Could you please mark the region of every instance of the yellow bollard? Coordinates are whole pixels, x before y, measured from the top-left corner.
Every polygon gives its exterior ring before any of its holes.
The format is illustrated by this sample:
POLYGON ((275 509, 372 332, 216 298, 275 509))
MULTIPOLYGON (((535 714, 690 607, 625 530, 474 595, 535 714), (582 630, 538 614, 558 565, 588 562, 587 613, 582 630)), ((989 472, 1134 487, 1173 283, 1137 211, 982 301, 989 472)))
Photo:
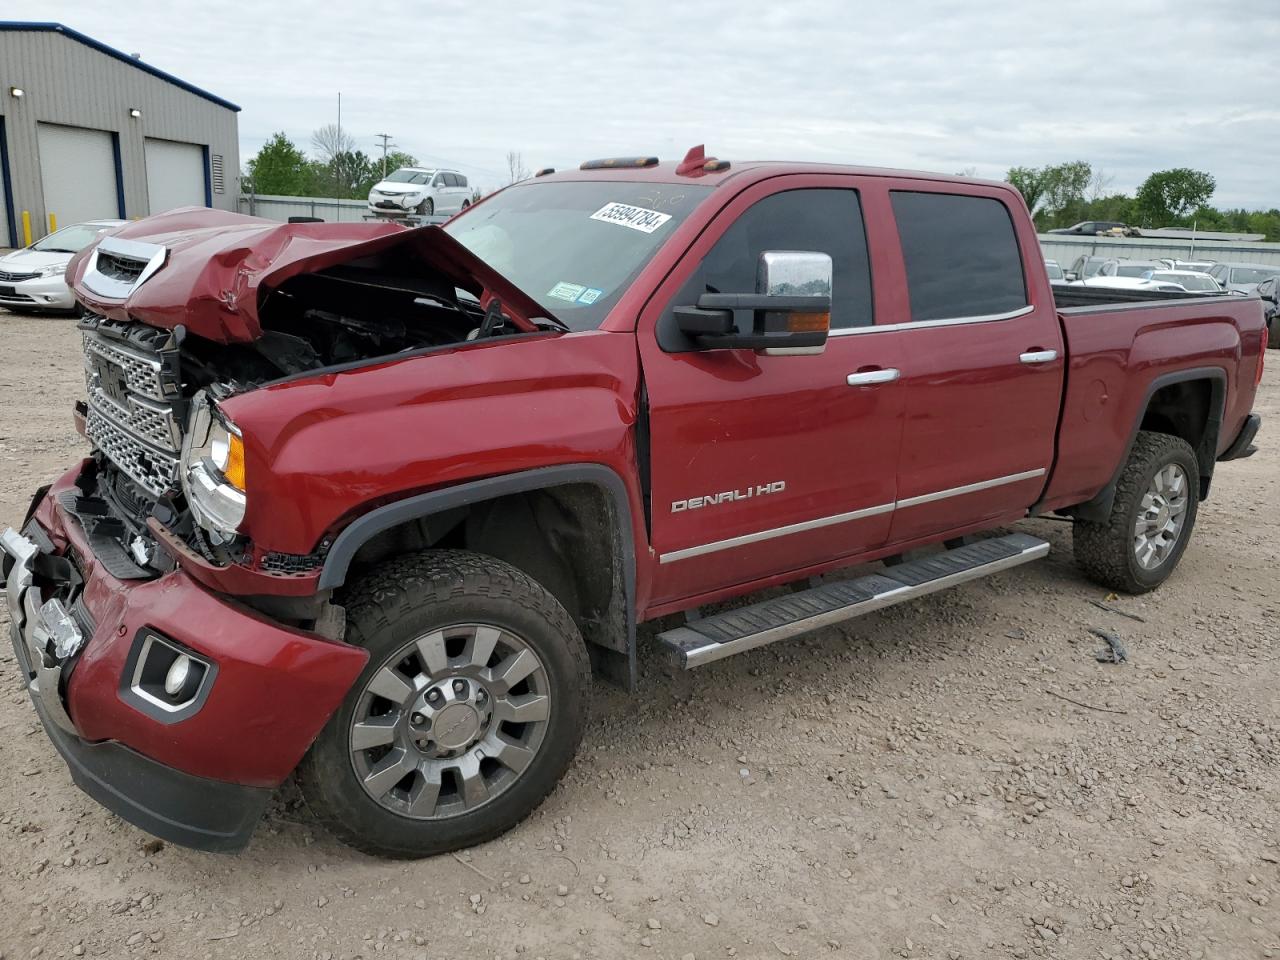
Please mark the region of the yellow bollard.
POLYGON ((47 216, 49 217, 50 233, 53 233, 57 231, 57 225, 56 214, 51 213, 47 216))
POLYGON ((32 242, 30 216, 29 211, 23 210, 21 215, 23 231, 24 246, 29 247, 32 242))

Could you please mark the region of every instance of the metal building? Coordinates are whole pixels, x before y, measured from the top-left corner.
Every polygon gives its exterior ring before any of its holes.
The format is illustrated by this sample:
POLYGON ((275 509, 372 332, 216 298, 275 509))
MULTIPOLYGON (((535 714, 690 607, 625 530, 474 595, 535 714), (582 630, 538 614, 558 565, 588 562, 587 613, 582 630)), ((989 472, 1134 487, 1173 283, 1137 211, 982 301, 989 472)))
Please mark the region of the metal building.
POLYGON ((0 22, 0 242, 0 246, 22 246, 50 232, 55 225, 104 218, 137 218, 181 206, 202 205, 235 211, 238 197, 238 106, 58 23, 0 22))

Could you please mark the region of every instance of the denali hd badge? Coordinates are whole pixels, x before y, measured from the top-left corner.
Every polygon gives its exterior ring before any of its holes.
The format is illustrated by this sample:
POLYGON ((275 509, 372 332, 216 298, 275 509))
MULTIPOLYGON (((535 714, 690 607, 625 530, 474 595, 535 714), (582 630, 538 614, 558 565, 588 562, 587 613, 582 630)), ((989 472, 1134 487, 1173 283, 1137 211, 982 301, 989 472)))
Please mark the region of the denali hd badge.
POLYGON ((671 507, 671 513, 681 512, 724 503, 745 500, 760 496, 780 493, 785 490, 785 481, 775 481, 775 482, 739 489, 673 501, 671 507))

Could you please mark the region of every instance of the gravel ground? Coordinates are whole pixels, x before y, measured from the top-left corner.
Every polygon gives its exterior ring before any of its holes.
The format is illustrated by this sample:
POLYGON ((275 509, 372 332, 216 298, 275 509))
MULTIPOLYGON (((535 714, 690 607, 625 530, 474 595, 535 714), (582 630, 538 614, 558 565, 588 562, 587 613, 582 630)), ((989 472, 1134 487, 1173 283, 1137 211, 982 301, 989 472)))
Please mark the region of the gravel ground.
MULTIPOLYGON (((339 845, 314 823, 290 786, 282 790, 247 853, 234 857, 201 854, 153 841, 82 796, 38 726, 9 652, 0 663, 0 933, 3 957, 387 958, 1054 957, 1267 957, 1280 955, 1278 799, 1280 795, 1280 592, 1276 586, 1280 453, 1266 432, 1257 457, 1222 468, 1180 571, 1157 595, 1109 601, 1134 620, 1092 605, 1105 597, 1072 568, 1069 526, 1043 520, 1023 525, 1054 544, 1049 560, 677 677, 646 647, 638 696, 600 690, 581 754, 565 782, 530 820, 505 837, 459 856, 412 863, 376 861, 339 845), (1128 665, 1101 665, 1089 626, 1114 630, 1129 648, 1128 665)), ((69 320, 0 316, 0 524, 18 522, 31 492, 84 450, 71 426, 70 405, 82 387, 76 334, 69 320)), ((1265 419, 1280 422, 1280 376, 1273 368, 1257 403, 1265 419)))

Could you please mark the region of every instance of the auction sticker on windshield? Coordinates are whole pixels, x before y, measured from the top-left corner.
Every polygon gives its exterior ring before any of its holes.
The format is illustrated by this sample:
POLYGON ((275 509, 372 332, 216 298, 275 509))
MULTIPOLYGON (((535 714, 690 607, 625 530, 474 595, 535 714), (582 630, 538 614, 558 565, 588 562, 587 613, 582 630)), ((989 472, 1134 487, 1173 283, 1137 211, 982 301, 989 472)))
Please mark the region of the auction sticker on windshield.
POLYGON ((618 202, 610 202, 591 215, 590 219, 616 224, 649 234, 654 232, 671 219, 671 215, 648 209, 618 202))

